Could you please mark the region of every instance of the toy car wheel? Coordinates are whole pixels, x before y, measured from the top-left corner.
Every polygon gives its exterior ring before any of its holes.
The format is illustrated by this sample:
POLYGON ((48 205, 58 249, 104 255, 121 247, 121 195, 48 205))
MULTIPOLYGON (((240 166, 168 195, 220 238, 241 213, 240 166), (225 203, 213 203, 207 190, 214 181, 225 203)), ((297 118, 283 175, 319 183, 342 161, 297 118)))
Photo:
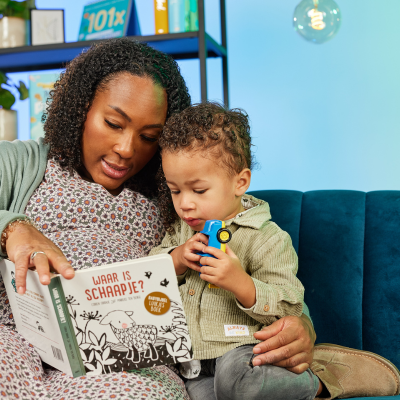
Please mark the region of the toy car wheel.
POLYGON ((231 240, 232 236, 232 234, 229 229, 223 228, 222 228, 218 230, 217 235, 217 240, 221 243, 227 243, 231 240))

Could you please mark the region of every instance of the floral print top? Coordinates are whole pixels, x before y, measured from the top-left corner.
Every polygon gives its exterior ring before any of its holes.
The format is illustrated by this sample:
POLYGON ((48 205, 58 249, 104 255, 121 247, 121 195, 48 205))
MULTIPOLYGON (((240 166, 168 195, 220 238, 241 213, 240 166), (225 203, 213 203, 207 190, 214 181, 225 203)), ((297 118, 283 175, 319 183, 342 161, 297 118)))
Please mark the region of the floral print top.
MULTIPOLYGON (((58 246, 75 269, 83 269, 115 262, 119 262, 146 256, 152 248, 160 244, 165 232, 160 218, 159 211, 155 203, 139 193, 132 190, 127 183, 119 195, 113 196, 105 188, 98 184, 85 181, 77 172, 71 173, 54 160, 49 160, 43 181, 34 192, 29 201, 24 213, 33 221, 41 232, 58 246)), ((0 284, 0 322, 13 326, 13 320, 3 282, 0 284)))
POLYGON ((27 205, 25 212, 36 225, 41 232, 58 246, 75 269, 84 269, 92 266, 124 261, 139 258, 147 255, 152 248, 160 243, 164 233, 158 210, 154 202, 126 186, 118 196, 111 195, 105 188, 98 184, 85 181, 76 171, 72 175, 53 160, 49 160, 43 181, 33 194, 27 205))

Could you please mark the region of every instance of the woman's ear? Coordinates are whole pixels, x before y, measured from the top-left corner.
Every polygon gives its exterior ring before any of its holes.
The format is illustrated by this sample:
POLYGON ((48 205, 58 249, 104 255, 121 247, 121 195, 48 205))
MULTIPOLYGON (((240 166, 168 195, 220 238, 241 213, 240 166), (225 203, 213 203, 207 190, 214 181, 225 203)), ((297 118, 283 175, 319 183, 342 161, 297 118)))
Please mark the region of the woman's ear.
POLYGON ((237 175, 237 179, 235 195, 238 196, 242 196, 246 192, 250 185, 251 179, 251 173, 250 169, 246 168, 245 168, 237 175))

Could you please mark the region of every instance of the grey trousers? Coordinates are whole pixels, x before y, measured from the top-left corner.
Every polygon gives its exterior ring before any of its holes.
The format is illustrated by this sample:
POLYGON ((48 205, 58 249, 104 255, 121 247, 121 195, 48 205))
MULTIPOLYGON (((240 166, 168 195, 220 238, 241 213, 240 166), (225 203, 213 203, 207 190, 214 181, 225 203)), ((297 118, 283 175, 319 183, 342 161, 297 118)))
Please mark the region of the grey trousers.
POLYGON ((237 348, 214 360, 202 360, 202 372, 197 378, 189 380, 185 383, 189 396, 193 400, 314 400, 318 389, 319 380, 309 369, 300 375, 291 372, 283 368, 270 365, 252 366, 251 360, 254 356, 252 350, 254 345, 246 345, 237 348))

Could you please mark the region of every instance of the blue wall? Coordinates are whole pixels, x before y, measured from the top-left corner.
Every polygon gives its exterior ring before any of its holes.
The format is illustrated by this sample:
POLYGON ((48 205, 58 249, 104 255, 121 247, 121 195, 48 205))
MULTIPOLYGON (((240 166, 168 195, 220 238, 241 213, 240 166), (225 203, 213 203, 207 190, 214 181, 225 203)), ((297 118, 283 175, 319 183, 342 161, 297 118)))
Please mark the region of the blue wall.
MULTIPOLYGON (((316 45, 306 42, 295 33, 292 27, 293 10, 300 0, 251 0, 245 4, 236 0, 227 0, 230 100, 231 107, 243 107, 250 115, 255 147, 254 151, 260 167, 254 173, 251 189, 293 189, 302 190, 325 189, 353 189, 360 190, 399 189, 400 158, 398 154, 400 145, 400 53, 398 49, 400 30, 398 19, 400 4, 399 0, 336 0, 341 9, 343 20, 342 27, 334 39, 322 45, 316 45)), ((76 41, 84 1, 76 0, 62 1, 36 0, 38 8, 66 8, 66 41, 76 41)), ((194 103, 200 100, 198 61, 180 61, 182 72, 187 81, 194 103)), ((209 85, 209 98, 217 100, 222 99, 220 60, 214 59, 208 61, 209 85)), ((143 35, 154 33, 152 0, 137 0, 143 35)), ((207 0, 206 5, 207 32, 219 39, 218 11, 217 0, 207 0)), ((20 138, 28 138, 29 115, 27 102, 19 102, 15 108, 19 109, 20 138)), ((13 78, 27 80, 27 74, 12 74, 13 78)))

